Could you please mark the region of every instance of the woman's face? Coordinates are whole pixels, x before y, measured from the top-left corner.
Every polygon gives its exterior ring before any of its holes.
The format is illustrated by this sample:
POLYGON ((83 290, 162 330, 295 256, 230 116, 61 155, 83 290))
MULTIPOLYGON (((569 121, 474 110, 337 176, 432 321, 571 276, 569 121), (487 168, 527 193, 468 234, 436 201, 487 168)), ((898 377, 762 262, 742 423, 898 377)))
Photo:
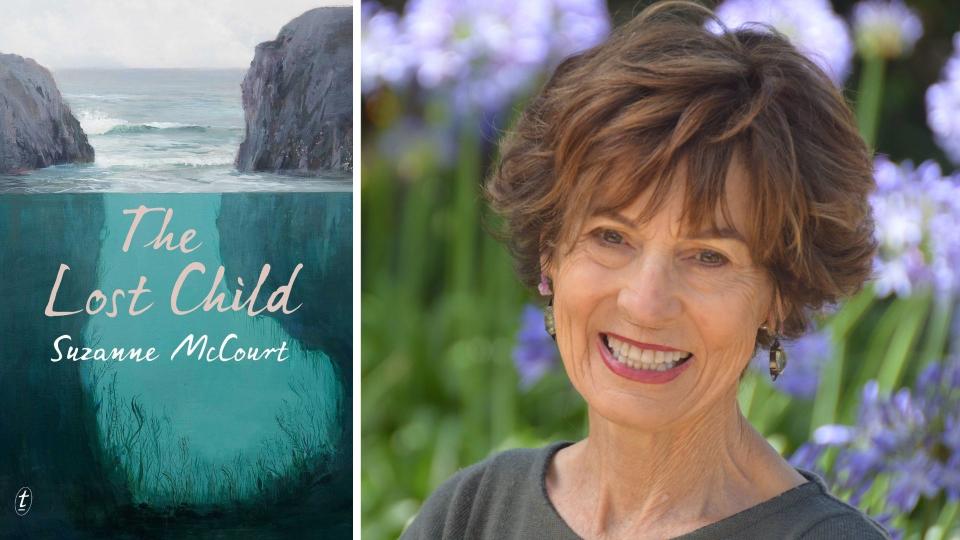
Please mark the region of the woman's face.
MULTIPOLYGON (((558 346, 569 378, 594 411, 615 422, 650 431, 694 418, 735 397, 740 375, 753 354, 757 331, 770 315, 773 300, 772 283, 766 272, 755 264, 746 243, 741 239, 750 207, 746 184, 738 166, 733 164, 727 176, 727 200, 733 224, 717 219, 720 235, 709 227, 705 230, 681 232, 682 191, 671 192, 656 216, 641 225, 636 220, 648 196, 644 195, 621 213, 589 216, 571 246, 562 246, 548 275, 552 277, 558 346)), ((676 174, 686 174, 681 166, 676 174)))

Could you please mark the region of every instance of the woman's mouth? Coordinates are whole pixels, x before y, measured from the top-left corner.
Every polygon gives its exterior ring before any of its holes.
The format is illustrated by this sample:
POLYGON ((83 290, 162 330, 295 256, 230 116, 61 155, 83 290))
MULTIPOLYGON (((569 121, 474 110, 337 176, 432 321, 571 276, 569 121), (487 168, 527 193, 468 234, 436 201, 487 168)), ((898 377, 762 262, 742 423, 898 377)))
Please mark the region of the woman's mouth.
POLYGON ((626 378, 641 382, 659 383, 670 381, 682 372, 693 355, 689 352, 676 350, 658 350, 664 347, 652 346, 657 348, 641 347, 608 334, 600 334, 599 344, 605 364, 615 373, 626 378))
POLYGON ((639 348, 609 335, 601 334, 604 344, 615 360, 634 369, 641 369, 655 371, 666 371, 673 368, 689 359, 693 353, 681 351, 667 351, 639 348))

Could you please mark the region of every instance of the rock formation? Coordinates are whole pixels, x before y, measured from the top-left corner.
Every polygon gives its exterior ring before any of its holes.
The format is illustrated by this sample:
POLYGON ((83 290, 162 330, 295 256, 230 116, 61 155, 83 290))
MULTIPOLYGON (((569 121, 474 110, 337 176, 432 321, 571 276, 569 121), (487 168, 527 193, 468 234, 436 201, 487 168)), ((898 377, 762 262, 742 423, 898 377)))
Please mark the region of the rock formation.
POLYGON ((246 123, 246 135, 236 159, 237 169, 244 171, 254 170, 313 176, 352 172, 352 9, 348 7, 324 7, 307 11, 284 26, 275 40, 257 45, 254 58, 242 84, 242 92, 246 123))
MULTIPOLYGON (((63 280, 62 301, 82 304, 98 283, 99 248, 104 220, 103 194, 57 194, 0 197, 0 268, 4 268, 4 279, 0 281, 0 296, 5 302, 0 314, 0 340, 5 354, 0 364, 0 450, 0 492, 16 491, 26 482, 34 494, 46 493, 43 503, 34 504, 23 519, 0 518, 0 538, 85 538, 73 517, 81 515, 91 529, 115 519, 114 504, 129 501, 123 484, 114 483, 110 470, 113 465, 104 461, 96 431, 96 413, 93 400, 83 387, 92 370, 80 362, 50 363, 53 340, 64 334, 73 336, 77 347, 94 345, 83 341, 83 331, 91 316, 83 312, 65 317, 42 316, 61 261, 69 264, 71 277, 63 280)), ((9 98, 6 87, 1 87, 0 99, 9 98)))
POLYGON ((296 284, 290 306, 303 303, 300 308, 288 315, 281 312, 262 314, 274 317, 288 332, 310 350, 322 350, 337 366, 346 389, 350 390, 353 360, 352 337, 352 192, 330 193, 275 193, 268 196, 262 193, 230 193, 222 195, 218 222, 221 258, 228 272, 225 276, 228 282, 235 283, 238 277, 258 275, 265 261, 271 264, 272 270, 262 290, 273 290, 284 284, 279 276, 289 276, 298 263, 304 263, 296 284), (274 240, 252 245, 250 241, 253 235, 274 240), (303 261, 303 254, 312 254, 313 263, 303 261))
POLYGON ((93 162, 94 151, 79 123, 63 100, 49 71, 33 60, 10 54, 0 54, 0 173, 18 172, 58 164, 73 162, 93 162))

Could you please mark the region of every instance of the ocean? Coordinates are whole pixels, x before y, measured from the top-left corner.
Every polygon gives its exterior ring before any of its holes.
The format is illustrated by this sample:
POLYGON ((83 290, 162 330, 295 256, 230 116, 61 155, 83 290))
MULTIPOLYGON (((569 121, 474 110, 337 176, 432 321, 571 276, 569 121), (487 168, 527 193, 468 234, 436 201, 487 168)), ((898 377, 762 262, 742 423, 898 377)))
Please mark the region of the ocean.
POLYGON ((351 191, 351 177, 308 178, 266 173, 240 173, 232 166, 240 143, 244 136, 244 118, 240 86, 245 69, 72 69, 54 71, 53 76, 63 97, 79 121, 95 151, 95 163, 58 165, 20 175, 0 175, 0 191, 36 193, 74 192, 237 192, 260 191, 351 191))

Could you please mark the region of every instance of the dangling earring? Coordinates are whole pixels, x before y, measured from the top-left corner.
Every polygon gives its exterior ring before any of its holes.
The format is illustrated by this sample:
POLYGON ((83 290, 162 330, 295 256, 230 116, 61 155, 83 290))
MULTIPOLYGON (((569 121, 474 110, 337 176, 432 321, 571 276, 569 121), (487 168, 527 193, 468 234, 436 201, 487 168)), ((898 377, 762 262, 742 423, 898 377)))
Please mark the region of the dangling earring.
MULTIPOLYGON (((770 376, 772 381, 776 381, 779 376, 784 371, 787 364, 787 355, 780 343, 778 338, 775 334, 772 345, 770 346, 769 367, 770 376)), ((770 332, 765 325, 761 329, 765 331, 770 332)))
POLYGON ((553 298, 551 298, 544 310, 544 327, 546 332, 556 341, 556 332, 554 315, 553 304, 553 298))
POLYGON ((549 281, 545 274, 541 274, 541 280, 538 286, 538 290, 541 296, 549 296, 550 298, 544 310, 544 327, 546 332, 556 341, 556 331, 553 307, 553 292, 549 281))
POLYGON ((771 379, 774 382, 778 377, 784 371, 787 364, 787 356, 778 339, 776 337, 770 349, 770 362, 769 366, 771 379))

